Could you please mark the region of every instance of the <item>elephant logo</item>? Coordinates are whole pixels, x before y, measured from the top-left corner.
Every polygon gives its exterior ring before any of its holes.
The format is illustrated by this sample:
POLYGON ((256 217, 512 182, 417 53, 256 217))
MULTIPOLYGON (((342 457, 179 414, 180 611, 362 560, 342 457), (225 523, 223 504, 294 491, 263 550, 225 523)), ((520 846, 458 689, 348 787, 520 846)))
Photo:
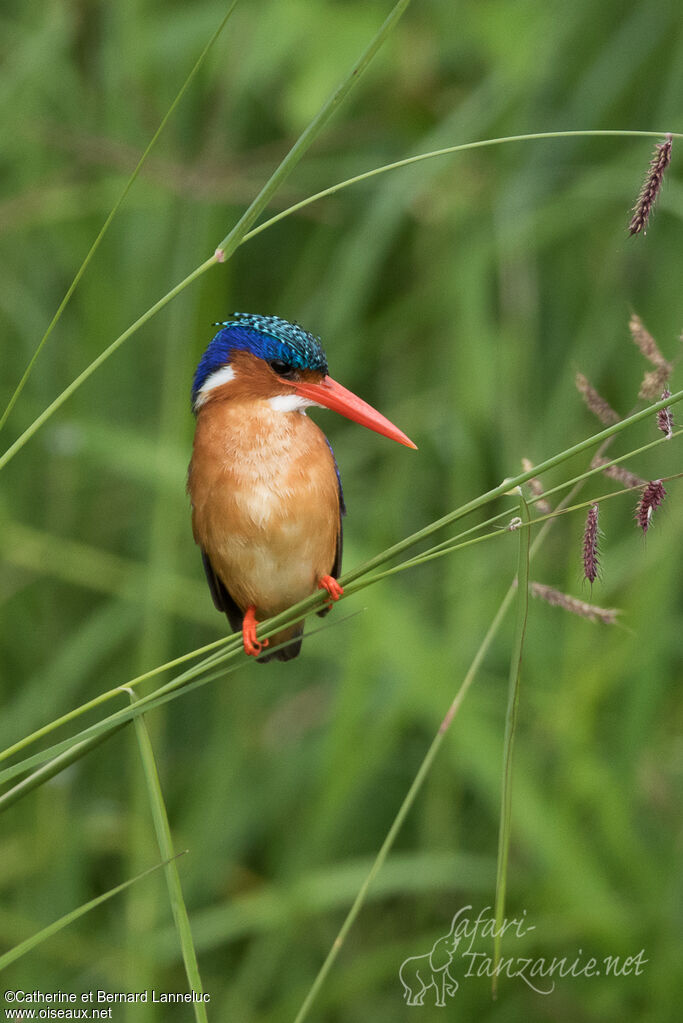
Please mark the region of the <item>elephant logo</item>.
POLYGON ((461 909, 454 915, 449 932, 435 942, 430 952, 420 955, 408 957, 400 966, 399 975, 402 984, 407 1005, 412 1006, 423 1006, 426 993, 434 987, 435 1004, 438 1008, 446 1005, 446 996, 453 997, 458 989, 458 982, 448 972, 461 936, 455 934, 459 915, 465 910, 461 909))

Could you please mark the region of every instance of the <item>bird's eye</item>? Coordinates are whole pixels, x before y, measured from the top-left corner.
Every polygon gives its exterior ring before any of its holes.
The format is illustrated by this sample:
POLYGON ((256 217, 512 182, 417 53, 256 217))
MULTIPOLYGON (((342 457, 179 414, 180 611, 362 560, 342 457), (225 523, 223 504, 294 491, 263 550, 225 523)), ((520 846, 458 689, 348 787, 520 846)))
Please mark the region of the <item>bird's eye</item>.
POLYGON ((272 360, 269 364, 272 369, 277 375, 286 379, 294 377, 296 374, 295 368, 289 364, 281 360, 272 360))

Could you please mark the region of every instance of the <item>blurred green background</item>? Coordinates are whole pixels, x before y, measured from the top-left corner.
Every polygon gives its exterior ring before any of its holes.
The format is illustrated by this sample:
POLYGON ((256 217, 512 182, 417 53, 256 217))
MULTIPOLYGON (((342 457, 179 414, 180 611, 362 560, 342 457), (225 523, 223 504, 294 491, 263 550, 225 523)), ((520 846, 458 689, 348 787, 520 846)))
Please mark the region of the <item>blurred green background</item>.
MULTIPOLYGON (((625 228, 653 148, 653 139, 573 139, 505 145, 423 163, 342 192, 267 230, 193 285, 123 347, 4 469, 0 496, 2 747, 104 690, 226 633, 204 583, 184 488, 193 430, 189 401, 191 374, 216 322, 235 310, 277 313, 322 336, 333 375, 395 420, 420 446, 413 454, 328 412, 314 413, 335 446, 347 499, 345 565, 350 568, 517 471, 523 455, 538 462, 599 429, 574 390, 573 376, 582 369, 622 414, 633 408, 645 364, 628 338, 627 319, 635 308, 671 359, 679 352, 683 190, 677 152, 647 237, 629 238, 625 228)), ((310 1018, 316 1019, 672 1020, 679 1017, 681 969, 681 488, 674 482, 645 544, 632 524, 632 494, 603 507, 603 576, 591 591, 581 583, 581 514, 557 523, 531 577, 622 613, 622 627, 603 628, 533 601, 524 662, 514 784, 508 916, 526 914, 535 929, 503 950, 536 958, 646 954, 642 976, 558 979, 552 995, 537 995, 520 980, 504 981, 494 1004, 487 979, 462 978, 447 1009, 406 1007, 397 971, 404 958, 428 951, 462 906, 492 904, 511 622, 502 629, 310 1018)), ((251 665, 148 716, 177 849, 190 849, 179 864, 212 1020, 277 1021, 294 1017, 515 571, 516 539, 510 536, 389 579, 342 604, 292 664, 251 665)), ((683 17, 679 3, 415 0, 362 81, 272 203, 271 213, 351 175, 418 152, 477 139, 565 128, 678 130, 683 80, 683 17)), ((0 397, 4 406, 114 200, 226 7, 216 2, 5 0, 0 18, 3 193, 0 202, 0 397)), ((212 252, 386 16, 389 0, 243 0, 148 162, 52 337, 3 433, 2 450, 121 331, 212 252)), ((159 859, 133 731, 128 728, 3 815, 0 844, 0 944, 6 948, 159 859)), ((6 987, 69 991, 186 990, 163 874, 155 874, 46 943, 4 975, 6 987)), ((676 472, 676 441, 634 461, 630 468, 649 479, 676 472)), ((113 1019, 189 1020, 190 1008, 114 1008, 113 1019)), ((652 422, 621 436, 615 454, 656 438, 652 422)), ((584 497, 615 488, 598 480, 584 497)))

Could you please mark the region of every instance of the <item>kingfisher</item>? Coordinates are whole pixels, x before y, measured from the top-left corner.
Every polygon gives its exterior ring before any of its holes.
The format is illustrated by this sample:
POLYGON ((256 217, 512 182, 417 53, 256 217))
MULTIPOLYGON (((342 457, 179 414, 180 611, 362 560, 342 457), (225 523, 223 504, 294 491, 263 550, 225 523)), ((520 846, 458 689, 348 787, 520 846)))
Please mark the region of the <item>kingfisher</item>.
MULTIPOLYGON (((257 625, 321 589, 327 592, 328 602, 318 615, 325 615, 344 592, 337 580, 341 572, 344 504, 341 480, 332 447, 323 432, 305 414, 310 405, 330 409, 410 448, 417 447, 407 436, 371 406, 329 376, 327 360, 319 339, 298 325, 275 316, 234 313, 233 318, 213 325, 219 327, 197 366, 192 386, 192 407, 197 420, 187 486, 191 501, 193 537, 200 548, 209 589, 217 610, 225 613, 233 631, 241 631, 245 653, 257 658, 269 644, 269 639, 257 640, 257 625)), ((259 657, 259 661, 294 659, 300 652, 304 624, 300 622, 272 636, 273 644, 286 646, 259 657)))

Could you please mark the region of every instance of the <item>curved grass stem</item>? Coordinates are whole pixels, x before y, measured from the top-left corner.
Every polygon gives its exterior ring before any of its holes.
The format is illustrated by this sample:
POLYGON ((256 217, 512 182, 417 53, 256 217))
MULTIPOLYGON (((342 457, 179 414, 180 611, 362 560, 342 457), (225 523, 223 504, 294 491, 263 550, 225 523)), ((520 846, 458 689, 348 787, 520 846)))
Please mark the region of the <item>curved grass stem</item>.
MULTIPOLYGON (((202 654, 210 655, 144 699, 151 709, 167 699, 177 690, 188 686, 203 673, 242 654, 240 638, 233 635, 204 646, 142 674, 124 684, 111 689, 49 723, 0 752, 0 762, 9 758, 55 730, 103 704, 122 692, 202 654)), ((489 495, 484 495, 487 500, 475 501, 436 521, 406 540, 378 555, 363 567, 344 574, 340 579, 349 596, 384 578, 438 557, 507 533, 507 529, 498 529, 480 536, 470 536, 509 516, 511 511, 506 510, 397 565, 383 571, 374 571, 397 553, 427 537, 450 522, 463 516, 469 510, 494 499, 489 495)), ((71 744, 93 738, 99 725, 94 725, 69 739, 0 772, 0 782, 6 782, 53 757, 64 755, 71 744)), ((266 638, 313 613, 324 601, 324 596, 315 594, 261 625, 261 634, 266 638)), ((572 486, 572 494, 586 480, 603 471, 606 466, 628 459, 666 441, 666 437, 661 437, 601 466, 592 468, 546 492, 545 497, 572 486)), ((575 447, 502 484, 505 493, 547 467, 575 453, 575 447)), ((552 512, 533 520, 532 525, 543 522, 547 525, 560 515, 586 506, 567 507, 571 495, 552 512)), ((602 441, 604 447, 620 426, 631 422, 624 419, 620 424, 590 438, 583 446, 591 446, 602 441)), ((129 712, 123 711, 109 716, 98 724, 110 728, 129 712)), ((605 500, 629 492, 623 489, 590 501, 605 500)))
MULTIPOLYGON (((127 889, 149 875, 167 865, 163 863, 159 863, 85 903, 64 915, 35 934, 21 942, 0 956, 0 972, 11 965, 23 956, 86 914, 127 889)), ((16 1018, 22 1018, 20 1013, 16 1018)), ((178 856, 185 855, 181 852, 178 856)))
POLYGON ((517 720, 522 659, 528 614, 529 588, 530 530, 522 527, 530 525, 529 506, 520 487, 519 515, 520 519, 516 598, 516 611, 514 633, 510 664, 508 698, 503 756, 502 787, 495 902, 494 968, 492 983, 493 998, 497 995, 497 967, 499 963, 504 913, 511 825, 512 789, 512 761, 517 720))
POLYGON ((124 686, 120 685, 106 691, 28 735, 0 752, 0 762, 9 758, 23 749, 46 736, 52 732, 119 695, 127 688, 133 688, 150 679, 185 662, 215 650, 229 643, 230 637, 226 637, 192 651, 152 669, 126 682, 124 686))
MULTIPOLYGON (((562 139, 572 137, 584 137, 601 136, 624 137, 636 136, 661 138, 666 132, 618 130, 580 130, 533 133, 502 137, 459 144, 415 155, 367 171, 346 179, 296 203, 275 215, 245 234, 243 242, 250 240, 265 230, 289 216, 306 208, 314 203, 338 193, 347 188, 388 172, 404 168, 431 159, 443 157, 462 152, 516 142, 562 139)), ((674 132, 671 137, 683 137, 674 132)))
MULTIPOLYGON (((635 136, 658 137, 663 133, 650 131, 606 130, 584 130, 530 134, 475 141, 407 158, 372 170, 345 180, 296 204, 250 231, 248 229, 313 140, 307 128, 281 165, 271 177, 249 208, 212 255, 161 298, 120 335, 65 388, 0 457, 0 471, 16 455, 44 424, 116 350, 173 299, 211 267, 228 259, 241 244, 277 222, 318 200, 375 176, 425 160, 473 149, 513 142, 597 136, 628 137, 635 136), (306 145, 301 149, 298 144, 306 135, 306 145), (286 173, 281 173, 284 162, 287 164, 286 173), (296 161, 291 155, 296 152, 296 161)), ((314 120, 319 132, 342 97, 338 89, 333 98, 324 106, 325 118, 318 115, 314 120)), ((361 61, 352 74, 359 75, 368 62, 361 61)), ((410 0, 403 0, 394 11, 401 7, 400 14, 410 0)), ((381 31, 388 31, 386 21, 381 31)), ((673 132, 674 137, 682 137, 673 132)))
MULTIPOLYGON (((212 266, 226 261, 240 244, 245 234, 261 213, 278 188, 293 170, 334 112, 359 79, 409 4, 411 0, 397 0, 396 4, 360 58, 339 86, 323 105, 245 212, 211 256, 152 306, 85 368, 0 457, 0 470, 6 465, 43 425, 96 370, 129 338, 190 284, 212 266)), ((30 365, 25 376, 30 373, 30 365)), ((61 313, 60 309, 55 321, 61 313)))
POLYGON ((0 419, 0 432, 4 426, 12 410, 31 374, 35 363, 58 322, 116 215, 127 197, 142 168, 168 122, 224 28, 238 0, 234 0, 185 80, 135 167, 96 237, 35 350, 0 419))
MULTIPOLYGON (((167 811, 150 736, 143 715, 134 718, 134 724, 159 851, 164 862, 169 898, 183 958, 187 978, 192 994, 203 995, 203 988, 188 914, 182 890, 167 811)), ((206 1007, 202 999, 192 1002, 196 1023, 208 1023, 206 1007)), ((127 690, 131 703, 135 704, 138 698, 132 690, 127 690)))
MULTIPOLYGON (((470 666, 449 707, 402 802, 368 875, 353 903, 295 1019, 295 1023, 303 1023, 336 958, 350 929, 360 912, 372 883, 385 861, 435 759, 445 736, 458 712, 517 594, 518 587, 516 577, 510 585, 475 654, 470 666)), ((544 542, 553 524, 554 516, 549 516, 543 524, 528 551, 528 560, 531 561, 544 542)), ((555 513, 561 513, 580 491, 585 481, 582 475, 558 506, 555 513)), ((608 438, 600 445, 600 454, 610 445, 612 439, 608 438)), ((523 532, 530 533, 527 527, 523 532)))

